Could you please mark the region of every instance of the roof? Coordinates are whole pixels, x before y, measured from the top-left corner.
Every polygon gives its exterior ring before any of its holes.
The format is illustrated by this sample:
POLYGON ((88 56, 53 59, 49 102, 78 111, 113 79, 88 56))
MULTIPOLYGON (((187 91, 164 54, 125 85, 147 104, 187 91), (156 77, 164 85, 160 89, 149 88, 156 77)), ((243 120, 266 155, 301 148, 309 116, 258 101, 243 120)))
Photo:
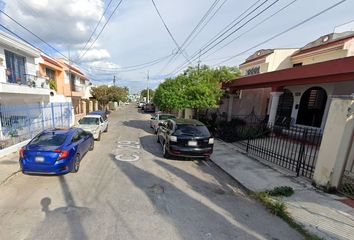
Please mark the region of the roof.
POLYGON ((47 62, 48 62, 60 68, 64 68, 63 67, 59 62, 52 58, 43 54, 41 54, 41 56, 43 59, 44 60, 47 62))
POLYGON ((263 49, 256 51, 256 52, 247 58, 244 63, 240 64, 241 65, 251 62, 258 59, 261 59, 273 53, 274 51, 274 49, 263 49))
POLYGON ((313 41, 307 44, 294 54, 291 56, 296 56, 305 53, 318 50, 324 48, 334 45, 343 43, 354 37, 354 31, 346 31, 348 32, 338 33, 333 33, 324 35, 313 41))
POLYGON ((223 84, 223 88, 240 89, 271 87, 278 87, 290 85, 316 84, 321 83, 326 83, 346 81, 354 81, 354 57, 346 57, 343 58, 312 64, 270 72, 260 74, 241 77, 227 83, 223 84))
POLYGON ((174 119, 172 120, 176 122, 176 124, 184 124, 199 125, 204 125, 203 123, 197 120, 193 119, 174 119))

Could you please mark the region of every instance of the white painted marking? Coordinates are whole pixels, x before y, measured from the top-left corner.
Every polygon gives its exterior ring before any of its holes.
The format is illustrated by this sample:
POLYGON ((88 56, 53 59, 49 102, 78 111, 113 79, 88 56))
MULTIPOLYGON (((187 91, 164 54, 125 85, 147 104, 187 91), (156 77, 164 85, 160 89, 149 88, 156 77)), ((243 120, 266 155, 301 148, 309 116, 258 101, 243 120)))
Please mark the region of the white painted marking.
POLYGON ((124 154, 119 154, 115 156, 115 159, 119 161, 130 162, 138 161, 141 158, 137 155, 134 154, 128 155, 133 158, 124 158, 122 157, 126 155, 124 154))
POLYGON ((139 142, 135 141, 119 141, 118 144, 123 145, 131 145, 131 144, 135 145, 139 145, 139 142))
POLYGON ((131 148, 140 149, 140 145, 117 145, 118 148, 131 148))

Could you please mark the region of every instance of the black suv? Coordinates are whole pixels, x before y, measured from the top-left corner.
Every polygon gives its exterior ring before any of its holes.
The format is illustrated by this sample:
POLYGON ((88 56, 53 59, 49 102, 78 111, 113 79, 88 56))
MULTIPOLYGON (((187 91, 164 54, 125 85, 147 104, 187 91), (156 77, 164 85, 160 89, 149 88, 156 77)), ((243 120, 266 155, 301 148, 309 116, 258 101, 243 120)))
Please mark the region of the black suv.
POLYGON ((157 141, 162 145, 162 149, 164 157, 168 158, 172 155, 177 156, 197 158, 203 158, 206 160, 208 160, 213 151, 214 140, 206 126, 202 123, 196 120, 192 119, 170 119, 162 123, 159 123, 160 126, 158 130, 157 137, 157 141))

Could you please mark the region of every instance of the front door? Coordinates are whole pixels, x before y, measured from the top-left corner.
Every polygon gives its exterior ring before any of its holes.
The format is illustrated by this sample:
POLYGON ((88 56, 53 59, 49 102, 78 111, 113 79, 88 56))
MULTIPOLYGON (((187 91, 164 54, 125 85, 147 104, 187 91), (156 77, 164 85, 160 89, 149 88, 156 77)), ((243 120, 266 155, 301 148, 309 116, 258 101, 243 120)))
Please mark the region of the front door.
POLYGON ((327 99, 327 93, 323 88, 319 87, 313 87, 305 91, 301 98, 300 103, 297 119, 297 124, 314 127, 321 127, 322 120, 326 105, 327 99))

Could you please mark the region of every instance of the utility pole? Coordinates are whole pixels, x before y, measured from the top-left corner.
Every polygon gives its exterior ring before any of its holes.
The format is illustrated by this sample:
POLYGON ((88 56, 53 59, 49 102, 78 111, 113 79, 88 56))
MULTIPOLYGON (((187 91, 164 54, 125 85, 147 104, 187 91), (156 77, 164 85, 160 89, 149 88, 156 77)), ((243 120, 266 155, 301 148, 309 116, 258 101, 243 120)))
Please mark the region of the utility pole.
POLYGON ((113 82, 114 88, 116 85, 116 76, 114 75, 113 82))
POLYGON ((147 72, 147 102, 149 102, 149 69, 147 72))

